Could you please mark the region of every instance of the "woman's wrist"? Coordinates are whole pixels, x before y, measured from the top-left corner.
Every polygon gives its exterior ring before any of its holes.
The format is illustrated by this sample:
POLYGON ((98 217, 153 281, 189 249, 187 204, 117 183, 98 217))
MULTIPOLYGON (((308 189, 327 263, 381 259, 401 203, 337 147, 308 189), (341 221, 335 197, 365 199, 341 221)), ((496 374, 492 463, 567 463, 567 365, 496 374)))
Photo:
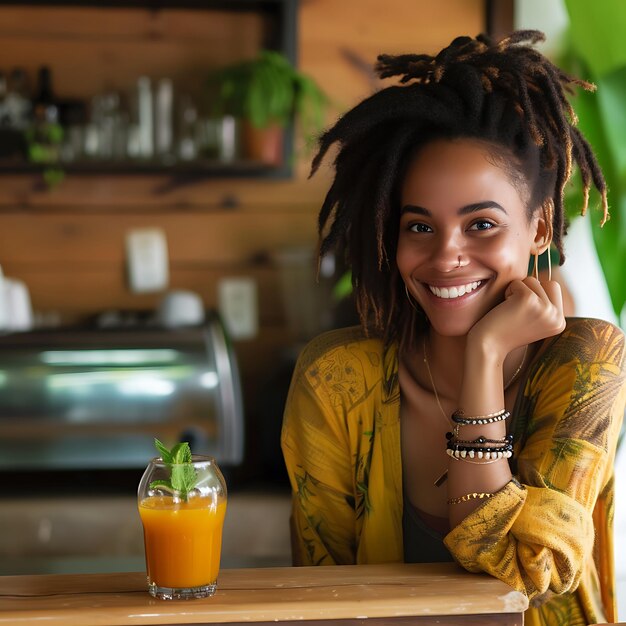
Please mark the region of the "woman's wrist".
POLYGON ((502 373, 503 369, 503 360, 498 353, 493 350, 487 342, 477 341, 472 341, 468 339, 464 359, 464 373, 458 400, 459 404, 457 409, 468 416, 485 415, 504 409, 504 394, 502 373))
POLYGON ((481 367, 502 368, 503 363, 510 350, 503 345, 502 342, 485 334, 473 334, 470 332, 467 337, 465 356, 465 367, 481 367))

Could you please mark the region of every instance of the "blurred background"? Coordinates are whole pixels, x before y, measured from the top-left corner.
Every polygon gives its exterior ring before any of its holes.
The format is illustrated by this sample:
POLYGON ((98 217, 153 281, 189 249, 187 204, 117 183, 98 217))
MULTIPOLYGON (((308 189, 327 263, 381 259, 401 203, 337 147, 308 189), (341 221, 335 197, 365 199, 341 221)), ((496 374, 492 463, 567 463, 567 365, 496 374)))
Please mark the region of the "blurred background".
MULTIPOLYGON (((223 566, 289 565, 289 488, 279 447, 282 411, 294 362, 303 344, 320 331, 356 322, 340 258, 327 257, 316 267, 316 215, 330 180, 327 166, 308 181, 314 136, 341 113, 381 86, 371 69, 378 53, 435 52, 461 34, 505 34, 516 28, 537 28, 548 34, 544 50, 558 63, 599 85, 598 96, 573 98, 581 127, 599 153, 610 186, 611 223, 600 232, 596 196, 588 219, 576 219, 576 201, 571 202, 572 225, 565 245, 569 256, 558 277, 571 293, 573 312, 624 324, 626 248, 626 47, 620 35, 626 28, 626 10, 620 0, 587 3, 574 0, 236 0, 68 2, 40 1, 0 2, 0 460, 0 574, 137 570, 143 568, 142 534, 134 500, 137 482, 152 453, 154 435, 170 444, 183 437, 195 451, 214 455, 224 470, 230 489, 223 566)), ((617 550, 626 553, 626 463, 623 449, 618 457, 617 550)), ((622 591, 626 586, 626 568, 617 560, 622 591)), ((626 617, 626 598, 620 597, 620 615, 626 617)))

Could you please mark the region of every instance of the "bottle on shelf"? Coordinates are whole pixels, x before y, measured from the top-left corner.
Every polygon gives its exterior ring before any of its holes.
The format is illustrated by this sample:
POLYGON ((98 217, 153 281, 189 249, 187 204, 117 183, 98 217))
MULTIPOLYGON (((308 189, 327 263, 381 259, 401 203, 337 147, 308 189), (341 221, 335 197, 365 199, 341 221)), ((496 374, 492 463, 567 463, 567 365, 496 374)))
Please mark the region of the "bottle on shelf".
POLYGON ((163 163, 171 162, 174 160, 173 149, 173 120, 174 90, 172 81, 168 78, 162 78, 157 82, 154 99, 155 111, 154 122, 155 120, 154 133, 156 154, 163 163))
POLYGON ((0 72, 0 127, 2 127, 10 125, 6 109, 6 98, 8 89, 7 84, 6 78, 4 73, 0 72))
POLYGON ((14 67, 11 72, 8 83, 8 88, 5 101, 6 114, 9 126, 14 129, 20 131, 25 131, 31 123, 32 109, 27 75, 24 69, 20 67, 14 67))
POLYGON ((154 155, 154 106, 151 81, 149 77, 145 76, 141 76, 137 81, 137 114, 138 134, 139 154, 140 158, 151 159, 154 155))
POLYGON ((25 137, 25 131, 30 123, 30 103, 28 99, 24 100, 20 83, 16 78, 21 78, 16 73, 14 69, 8 82, 4 74, 0 72, 0 160, 19 163, 24 161, 28 152, 28 148, 25 137))
POLYGON ((44 177, 48 177, 49 184, 52 184, 62 177, 62 173, 58 168, 63 137, 63 130, 59 122, 59 107, 52 88, 52 75, 49 66, 43 66, 39 69, 37 87, 33 101, 33 114, 32 125, 26 132, 28 147, 28 160, 32 163, 44 166, 44 177))
POLYGON ((53 86, 53 68, 43 64, 38 70, 33 90, 23 67, 14 67, 8 76, 0 70, 0 160, 5 167, 43 166, 43 172, 76 168, 97 171, 100 166, 105 170, 127 163, 141 167, 196 166, 208 167, 235 163, 240 156, 238 119, 228 116, 215 116, 208 112, 208 104, 202 101, 202 94, 179 92, 172 78, 141 75, 134 79, 131 90, 115 90, 110 87, 88 99, 58 97, 53 86))
POLYGON ((196 130, 198 118, 198 112, 192 98, 185 94, 179 98, 178 109, 177 150, 177 154, 179 159, 184 162, 194 161, 198 155, 198 149, 196 135, 196 130))
POLYGON ((45 122, 53 124, 58 122, 59 116, 59 112, 57 103, 52 86, 52 74, 49 66, 43 66, 39 68, 37 87, 33 102, 33 113, 35 122, 45 122))

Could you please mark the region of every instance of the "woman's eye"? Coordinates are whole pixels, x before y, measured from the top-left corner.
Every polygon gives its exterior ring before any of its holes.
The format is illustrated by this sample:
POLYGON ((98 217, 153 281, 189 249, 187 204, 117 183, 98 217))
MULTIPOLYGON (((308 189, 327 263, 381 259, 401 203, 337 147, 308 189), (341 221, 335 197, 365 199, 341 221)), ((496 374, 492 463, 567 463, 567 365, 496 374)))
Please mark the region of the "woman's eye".
POLYGON ((492 229, 495 225, 491 222, 487 220, 479 220, 470 225, 470 230, 482 231, 492 229))
POLYGON ((413 232, 421 233, 432 232, 432 228, 427 225, 423 223, 418 223, 414 224, 410 224, 409 229, 412 233, 413 232))

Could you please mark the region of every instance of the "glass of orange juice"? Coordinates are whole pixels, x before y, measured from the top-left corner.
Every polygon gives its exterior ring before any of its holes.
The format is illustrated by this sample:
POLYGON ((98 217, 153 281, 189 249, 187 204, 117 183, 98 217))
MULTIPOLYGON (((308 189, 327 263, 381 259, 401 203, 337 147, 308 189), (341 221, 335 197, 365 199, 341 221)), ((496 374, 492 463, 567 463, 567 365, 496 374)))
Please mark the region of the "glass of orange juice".
POLYGON ((183 463, 164 461, 163 456, 169 461, 181 460, 165 455, 151 460, 141 479, 138 490, 138 506, 143 528, 149 593, 158 599, 183 599, 208 597, 215 593, 220 561, 223 523, 225 518, 227 494, 225 481, 214 459, 189 453, 187 461, 183 463))

